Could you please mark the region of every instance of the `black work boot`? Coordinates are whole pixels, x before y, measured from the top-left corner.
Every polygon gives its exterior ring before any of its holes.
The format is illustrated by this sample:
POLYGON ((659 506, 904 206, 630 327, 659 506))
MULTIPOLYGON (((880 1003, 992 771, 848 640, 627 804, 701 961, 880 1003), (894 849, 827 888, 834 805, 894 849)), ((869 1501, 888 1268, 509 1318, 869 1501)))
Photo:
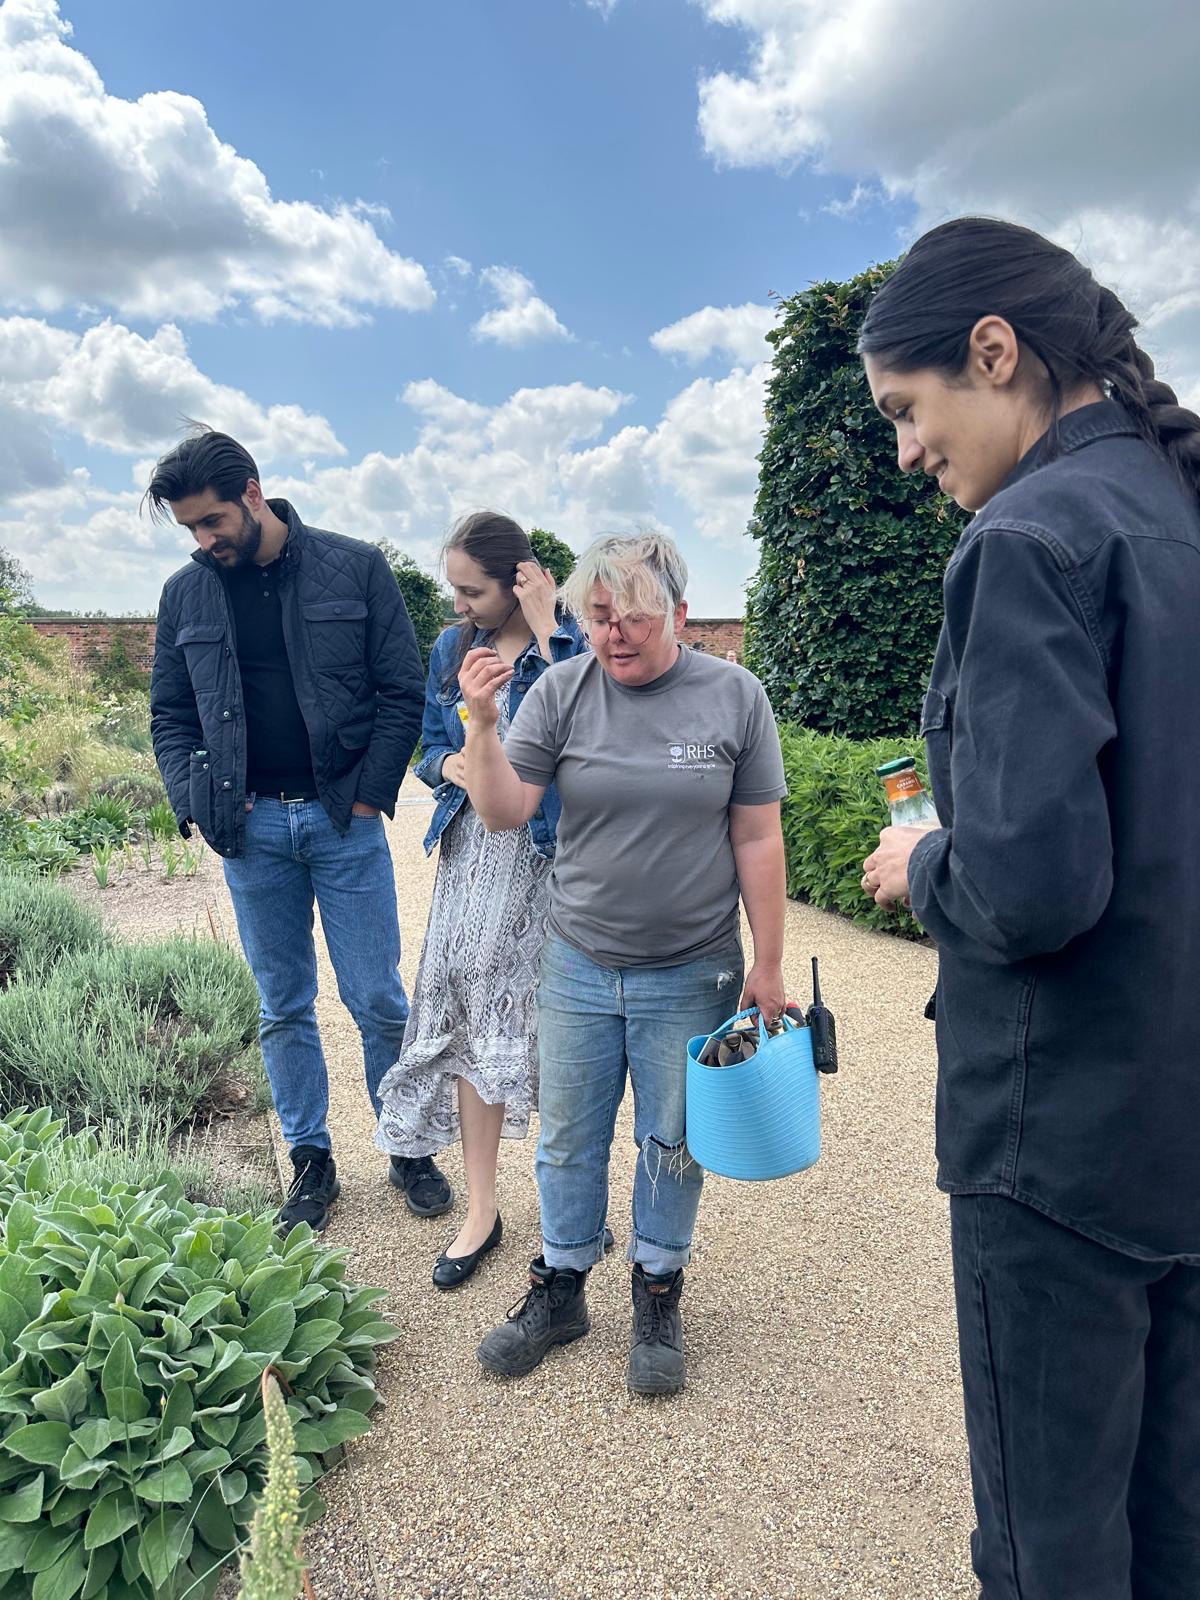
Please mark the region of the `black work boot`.
POLYGON ((633 1318, 627 1377, 628 1388, 633 1393, 645 1395, 673 1394, 684 1388, 685 1374, 682 1321, 679 1308, 684 1278, 682 1269, 663 1275, 647 1275, 640 1264, 635 1264, 632 1277, 633 1318))
POLYGON ((291 1150, 290 1155, 294 1170, 294 1177, 277 1218, 278 1224, 286 1231, 303 1222, 319 1233, 328 1223, 332 1206, 341 1190, 331 1149, 310 1145, 298 1145, 291 1150))
POLYGON ((415 1215, 426 1218, 438 1217, 449 1211, 454 1203, 450 1183, 429 1155, 418 1157, 391 1156, 389 1166, 389 1181, 395 1187, 403 1191, 407 1208, 415 1215))
POLYGON ((585 1302, 586 1272, 550 1268, 541 1256, 530 1264, 530 1291, 509 1310, 506 1321, 490 1332, 478 1347, 477 1357, 486 1370, 500 1376, 513 1377, 531 1373, 553 1346, 570 1343, 589 1332, 590 1321, 585 1302))

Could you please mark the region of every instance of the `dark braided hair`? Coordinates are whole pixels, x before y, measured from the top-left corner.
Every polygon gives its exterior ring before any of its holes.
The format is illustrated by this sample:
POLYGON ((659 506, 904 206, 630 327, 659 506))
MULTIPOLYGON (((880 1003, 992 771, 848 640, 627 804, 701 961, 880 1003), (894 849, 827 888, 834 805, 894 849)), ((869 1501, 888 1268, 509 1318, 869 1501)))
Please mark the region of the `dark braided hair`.
POLYGON ((956 377, 967 364, 971 331, 981 318, 998 315, 1011 325, 1022 347, 1042 364, 1050 392, 1050 445, 1054 448, 1063 402, 1090 382, 1126 407, 1141 436, 1173 464, 1189 491, 1200 499, 1200 416, 1181 405, 1171 387, 1157 378, 1151 357, 1135 342, 1137 320, 1111 289, 1103 287, 1073 254, 1026 227, 987 218, 965 217, 941 225, 920 237, 873 299, 863 322, 858 348, 897 372, 931 368, 956 377))

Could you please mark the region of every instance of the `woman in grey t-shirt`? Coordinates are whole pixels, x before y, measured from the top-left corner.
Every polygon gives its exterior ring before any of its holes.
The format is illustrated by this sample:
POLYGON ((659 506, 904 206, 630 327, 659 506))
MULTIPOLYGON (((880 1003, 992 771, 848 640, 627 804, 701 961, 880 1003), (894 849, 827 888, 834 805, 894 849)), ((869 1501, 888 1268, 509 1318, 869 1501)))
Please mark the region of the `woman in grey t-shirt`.
POLYGON ((469 709, 465 787, 487 829, 519 828, 554 782, 562 803, 538 1002, 541 1128, 537 1161, 544 1253, 531 1264, 529 1292, 508 1320, 484 1339, 478 1354, 486 1369, 507 1377, 531 1372, 550 1348, 586 1334, 585 1275, 603 1254, 610 1145, 627 1075, 633 1086, 638 1157, 633 1196, 633 1328, 627 1381, 635 1393, 675 1393, 685 1382, 679 1300, 704 1176, 685 1146, 685 1054, 688 1037, 710 1031, 741 1007, 756 1005, 773 1021, 783 1009, 782 952, 785 874, 779 803, 786 792, 778 739, 766 694, 751 673, 680 646, 687 569, 674 543, 663 535, 601 540, 583 555, 565 595, 591 637, 593 653, 558 665, 534 684, 504 745, 496 734, 495 694, 512 670, 486 649, 468 653, 458 680, 469 709), (743 982, 739 902, 745 905, 754 940, 754 962, 743 982))

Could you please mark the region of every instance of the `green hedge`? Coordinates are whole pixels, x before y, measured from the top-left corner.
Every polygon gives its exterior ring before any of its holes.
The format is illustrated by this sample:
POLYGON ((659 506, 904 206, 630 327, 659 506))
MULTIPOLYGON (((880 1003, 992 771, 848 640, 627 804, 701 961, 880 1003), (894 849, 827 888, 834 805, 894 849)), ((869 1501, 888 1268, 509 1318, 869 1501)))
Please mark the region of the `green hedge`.
POLYGON ((44 1109, 0 1124, 0 1600, 203 1600, 215 1590, 221 1566, 245 1543, 266 1476, 268 1453, 260 1381, 270 1364, 288 1385, 296 1471, 306 1519, 322 1509, 313 1486, 342 1444, 365 1433, 377 1398, 373 1377, 377 1347, 398 1335, 374 1308, 384 1291, 345 1284, 345 1254, 322 1246, 304 1225, 281 1242, 271 1220, 190 1205, 169 1175, 150 1190, 54 1181, 47 1148, 74 1142, 44 1109))
POLYGON ((942 575, 966 519, 922 474, 904 475, 898 468, 893 427, 875 410, 855 347, 866 306, 893 269, 880 265, 844 283, 823 282, 779 303, 779 324, 766 336, 776 350, 768 386, 759 488, 749 532, 760 544, 760 566, 747 591, 746 662, 762 681, 780 720, 855 738, 905 737, 918 716, 942 617, 942 575))
POLYGON ((923 782, 928 782, 922 741, 887 739, 861 741, 792 726, 782 726, 780 732, 789 794, 783 805, 783 828, 787 861, 788 896, 843 913, 857 923, 912 939, 923 938, 923 930, 907 910, 884 911, 867 899, 861 888, 862 862, 878 844, 880 830, 889 824, 888 806, 875 767, 902 755, 914 755, 923 782))

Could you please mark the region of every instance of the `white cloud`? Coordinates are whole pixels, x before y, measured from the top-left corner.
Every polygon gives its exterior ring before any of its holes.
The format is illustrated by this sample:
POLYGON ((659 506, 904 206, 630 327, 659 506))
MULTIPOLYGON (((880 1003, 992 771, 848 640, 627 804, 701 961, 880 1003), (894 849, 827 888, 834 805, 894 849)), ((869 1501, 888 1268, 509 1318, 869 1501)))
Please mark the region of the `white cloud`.
POLYGON ((199 101, 173 91, 149 93, 132 102, 109 94, 89 60, 65 42, 71 27, 60 17, 56 0, 5 0, 0 19, 0 299, 21 309, 51 312, 83 303, 115 307, 123 315, 152 319, 216 317, 224 308, 244 304, 260 317, 347 326, 365 320, 371 308, 427 309, 435 296, 423 267, 386 247, 374 225, 388 220, 383 209, 360 201, 325 209, 308 202, 273 198, 264 173, 215 134, 199 101))
POLYGON ((445 266, 458 277, 464 279, 471 278, 474 274, 474 269, 471 262, 460 256, 454 254, 450 254, 445 257, 445 266))
POLYGON ((0 318, 0 402, 21 406, 27 418, 32 414, 93 444, 121 453, 158 452, 177 436, 186 418, 198 419, 232 434, 263 460, 301 460, 308 456, 345 454, 328 421, 295 405, 260 406, 241 391, 212 381, 191 362, 183 335, 171 324, 164 325, 149 339, 107 320, 79 336, 30 317, 0 318))
POLYGON ((0 504, 15 496, 31 491, 42 492, 58 488, 67 480, 66 466, 56 451, 46 428, 23 407, 0 395, 0 504))
POLYGON ((509 347, 515 347, 550 338, 571 339, 571 335, 548 304, 537 296, 532 281, 515 269, 492 265, 480 272, 480 279, 499 301, 499 307, 484 314, 474 326, 473 331, 477 338, 490 340, 509 347))
POLYGON ((1159 27, 1144 9, 1116 0, 1047 7, 1038 0, 1012 0, 1008 6, 980 5, 974 0, 926 0, 916 27, 911 11, 889 0, 842 0, 833 7, 810 0, 696 0, 712 20, 739 28, 749 36, 749 63, 744 73, 716 72, 700 84, 699 124, 706 148, 719 163, 736 166, 808 164, 846 175, 864 187, 843 206, 861 209, 875 183, 889 199, 912 202, 918 227, 966 210, 1013 216, 1068 243, 1151 320, 1200 304, 1200 184, 1194 152, 1200 147, 1200 98, 1195 91, 1195 62, 1200 54, 1200 6, 1170 5, 1159 27))
POLYGON ((750 366, 764 359, 768 352, 765 342, 766 332, 775 325, 776 313, 772 306, 749 303, 736 307, 705 307, 650 335, 650 344, 661 353, 680 356, 696 364, 717 352, 723 353, 738 366, 750 366))
POLYGON ((757 488, 757 460, 764 428, 764 402, 769 363, 763 362, 748 370, 738 369, 722 380, 699 379, 672 399, 647 445, 647 455, 659 478, 691 509, 699 533, 729 544, 742 540, 757 488))
POLYGON ((884 193, 874 184, 858 182, 854 184, 852 191, 845 199, 833 199, 820 208, 827 214, 843 220, 858 216, 887 199, 884 193))
MULTIPOLYGON (((527 525, 550 526, 577 549, 600 533, 654 526, 669 529, 681 510, 684 550, 689 522, 702 536, 739 549, 754 495, 766 363, 719 380, 699 379, 672 400, 655 427, 613 425, 630 397, 610 388, 571 384, 519 389, 498 405, 482 405, 429 378, 409 385, 402 396, 418 421, 416 442, 395 456, 376 450, 351 463, 299 469, 291 475, 267 474, 266 491, 291 498, 304 519, 367 539, 390 538, 432 568, 447 530, 458 514, 486 506, 506 511, 527 525)), ((136 462, 133 493, 100 492, 81 473, 53 488, 17 493, 0 528, 0 542, 29 566, 42 602, 106 607, 117 610, 154 605, 161 583, 191 548, 187 535, 148 524, 136 511, 149 463, 136 462)), ((722 593, 708 604, 727 609, 735 600, 722 593)))

